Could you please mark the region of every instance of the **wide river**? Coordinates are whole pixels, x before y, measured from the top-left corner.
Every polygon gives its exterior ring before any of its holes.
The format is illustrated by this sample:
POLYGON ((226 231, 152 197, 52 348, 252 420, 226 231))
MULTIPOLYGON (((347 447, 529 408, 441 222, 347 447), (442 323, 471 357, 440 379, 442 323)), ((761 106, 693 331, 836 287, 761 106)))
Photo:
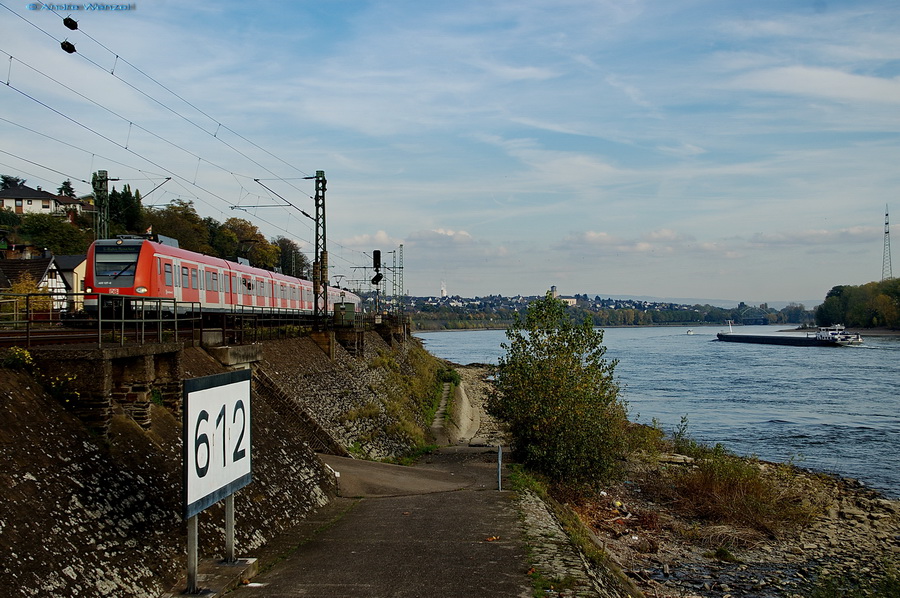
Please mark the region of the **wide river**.
MULTIPOLYGON (((793 460, 799 466, 854 478, 893 497, 900 497, 900 337, 865 337, 862 347, 797 347, 717 342, 718 327, 696 327, 691 335, 682 327, 605 328, 604 337, 608 358, 619 360, 616 371, 632 420, 649 424, 654 418, 670 433, 686 415, 690 436, 707 444, 722 443, 734 452, 780 462, 793 460)), ((431 354, 462 365, 477 363, 496 364, 504 352, 505 332, 496 330, 417 332, 431 354)), ((774 334, 777 326, 745 326, 735 330, 747 334, 774 334)))

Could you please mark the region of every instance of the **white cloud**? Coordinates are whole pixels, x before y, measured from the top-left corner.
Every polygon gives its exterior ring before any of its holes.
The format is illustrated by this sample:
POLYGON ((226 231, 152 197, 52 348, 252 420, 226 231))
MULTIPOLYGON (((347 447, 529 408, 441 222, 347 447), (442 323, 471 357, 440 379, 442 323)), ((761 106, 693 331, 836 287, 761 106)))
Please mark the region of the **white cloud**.
POLYGON ((340 244, 353 248, 359 248, 367 251, 376 248, 391 248, 396 247, 403 243, 403 240, 392 237, 383 230, 379 230, 374 234, 363 234, 341 240, 340 244))
POLYGON ((736 77, 732 82, 733 87, 750 90, 777 93, 816 97, 838 101, 847 101, 892 104, 900 103, 900 78, 884 78, 854 74, 835 69, 801 66, 791 66, 757 71, 736 77))

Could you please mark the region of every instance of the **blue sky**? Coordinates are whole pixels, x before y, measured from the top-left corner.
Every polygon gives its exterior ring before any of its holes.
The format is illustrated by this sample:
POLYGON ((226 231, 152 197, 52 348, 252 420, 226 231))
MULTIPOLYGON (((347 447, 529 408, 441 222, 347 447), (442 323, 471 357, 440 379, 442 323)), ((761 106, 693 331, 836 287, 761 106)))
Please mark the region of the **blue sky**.
POLYGON ((250 219, 268 235, 293 237, 311 251, 312 223, 293 209, 254 207, 274 203, 264 185, 311 213, 313 184, 297 178, 324 170, 328 179, 327 222, 332 278, 365 279, 372 249, 386 253, 404 245, 404 286, 413 295, 438 294, 442 280, 451 295, 540 294, 554 284, 561 292, 753 301, 819 301, 834 284, 862 284, 881 278, 884 210, 900 190, 900 4, 892 1, 602 1, 562 0, 373 2, 328 0, 271 3, 143 1, 126 11, 31 11, 27 2, 0 1, 0 56, 5 84, 0 95, 0 170, 54 190, 66 175, 87 180, 99 168, 147 193, 167 175, 175 177, 144 201, 155 206, 177 198, 194 201, 199 213, 223 220, 234 215, 250 219), (70 13, 79 23, 79 32, 64 28, 60 19, 70 13), (79 51, 69 56, 58 45, 66 37, 79 51))

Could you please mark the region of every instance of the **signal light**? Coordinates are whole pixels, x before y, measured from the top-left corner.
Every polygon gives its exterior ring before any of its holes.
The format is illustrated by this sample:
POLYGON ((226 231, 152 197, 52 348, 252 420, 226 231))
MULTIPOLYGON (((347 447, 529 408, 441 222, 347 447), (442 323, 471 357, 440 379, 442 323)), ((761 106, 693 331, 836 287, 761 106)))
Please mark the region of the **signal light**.
POLYGON ((371 284, 376 285, 380 283, 383 280, 384 276, 382 273, 377 273, 371 280, 371 284))
POLYGON ((381 266, 381 250, 373 250, 373 267, 376 271, 380 270, 381 266))

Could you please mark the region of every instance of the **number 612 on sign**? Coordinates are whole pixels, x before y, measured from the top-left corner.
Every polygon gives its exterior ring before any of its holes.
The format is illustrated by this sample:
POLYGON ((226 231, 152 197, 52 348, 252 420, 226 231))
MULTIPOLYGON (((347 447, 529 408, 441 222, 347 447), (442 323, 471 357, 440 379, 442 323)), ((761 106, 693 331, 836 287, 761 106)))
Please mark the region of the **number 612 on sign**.
POLYGON ((251 429, 250 394, 250 370, 242 370, 185 381, 184 404, 184 445, 185 517, 190 517, 246 485, 251 479, 250 433, 251 429))

